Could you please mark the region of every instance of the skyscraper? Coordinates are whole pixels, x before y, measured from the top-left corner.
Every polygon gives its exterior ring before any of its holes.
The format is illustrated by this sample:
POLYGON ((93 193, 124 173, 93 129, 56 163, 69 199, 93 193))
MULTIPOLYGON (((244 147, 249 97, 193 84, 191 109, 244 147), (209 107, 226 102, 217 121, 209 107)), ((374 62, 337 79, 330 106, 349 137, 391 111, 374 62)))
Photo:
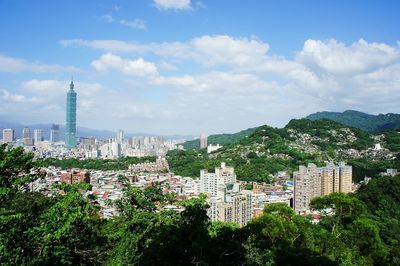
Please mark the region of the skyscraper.
POLYGON ((34 143, 36 144, 38 142, 42 141, 42 130, 40 129, 34 129, 34 143))
POLYGON ((120 129, 117 134, 117 142, 121 144, 124 142, 124 131, 120 129))
POLYGON ((24 127, 22 131, 23 143, 25 146, 29 146, 33 145, 33 139, 31 138, 30 129, 28 127, 24 127))
POLYGON ((53 124, 51 128, 50 135, 50 143, 54 143, 59 141, 59 125, 53 124))
POLYGON ((70 149, 76 147, 76 107, 77 95, 75 91, 74 90, 74 84, 72 80, 70 84, 70 89, 67 93, 66 114, 66 128, 65 143, 66 147, 70 149))

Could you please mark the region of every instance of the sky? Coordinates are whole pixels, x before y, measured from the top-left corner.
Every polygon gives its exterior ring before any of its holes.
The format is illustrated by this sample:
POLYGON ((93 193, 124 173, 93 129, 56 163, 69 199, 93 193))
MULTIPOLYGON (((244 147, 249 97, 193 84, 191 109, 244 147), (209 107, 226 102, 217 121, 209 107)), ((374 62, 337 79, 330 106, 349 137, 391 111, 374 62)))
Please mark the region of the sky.
POLYGON ((78 98, 77 124, 82 127, 159 134, 201 134, 232 133, 248 128, 266 124, 281 128, 291 119, 304 117, 313 112, 357 110, 373 114, 384 113, 400 113, 400 1, 294 0, 271 1, 267 0, 207 0, 51 1, 0 0, 0 120, 25 124, 46 123, 64 124, 66 93, 73 77, 78 98))

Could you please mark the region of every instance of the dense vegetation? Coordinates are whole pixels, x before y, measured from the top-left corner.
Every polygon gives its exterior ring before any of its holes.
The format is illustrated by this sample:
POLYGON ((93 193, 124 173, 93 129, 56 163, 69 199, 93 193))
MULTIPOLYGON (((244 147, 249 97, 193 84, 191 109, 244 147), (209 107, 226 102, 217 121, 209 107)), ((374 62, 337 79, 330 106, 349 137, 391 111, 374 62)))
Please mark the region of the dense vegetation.
MULTIPOLYGON (((340 151, 351 149, 359 151, 366 150, 374 146, 373 134, 354 128, 349 127, 331 120, 324 119, 316 121, 305 119, 293 119, 283 128, 274 128, 267 126, 258 127, 252 134, 234 143, 224 145, 222 149, 208 155, 204 150, 194 149, 183 151, 170 151, 167 155, 170 168, 175 174, 186 176, 199 176, 200 169, 206 169, 211 170, 221 162, 225 162, 229 165, 234 166, 239 179, 247 181, 271 181, 270 175, 282 170, 286 170, 290 173, 298 169, 299 165, 311 162, 321 166, 325 160, 343 160, 354 166, 354 181, 360 181, 366 176, 374 176, 388 168, 400 169, 400 162, 399 157, 394 160, 376 159, 362 156, 357 158, 344 154, 340 151)), ((394 131, 386 131, 384 135, 385 141, 381 144, 393 152, 400 152, 400 134, 394 131)))
POLYGON ((122 215, 106 220, 99 219, 96 213, 98 209, 95 199, 85 195, 85 190, 91 189, 88 185, 80 184, 71 186, 63 185, 58 187, 65 192, 49 197, 29 191, 27 183, 42 176, 29 170, 36 167, 31 154, 24 154, 22 148, 8 150, 3 144, 0 151, 0 265, 212 265, 400 265, 400 212, 398 208, 400 201, 400 176, 375 178, 353 195, 333 194, 313 200, 312 207, 321 211, 321 222, 314 225, 308 217, 297 216, 285 203, 268 205, 261 216, 252 220, 247 226, 240 228, 236 224, 209 221, 206 214, 207 205, 203 197, 180 202, 184 208, 182 212, 160 211, 159 207, 174 201, 172 195, 163 195, 158 184, 141 191, 126 182, 125 197, 115 203, 122 215))
MULTIPOLYGON (((237 133, 229 134, 220 134, 212 135, 208 136, 208 144, 218 144, 223 145, 235 143, 248 136, 252 134, 256 129, 257 128, 248 128, 250 129, 243 130, 237 133)), ((196 140, 186 141, 183 145, 185 149, 198 149, 200 146, 200 140, 198 139, 194 139, 196 140)))
POLYGON ((105 159, 88 159, 82 160, 74 158, 64 159, 48 158, 40 161, 40 164, 45 167, 52 166, 59 167, 63 169, 77 168, 81 169, 102 170, 127 170, 130 164, 136 164, 146 162, 156 162, 156 156, 146 156, 144 157, 124 157, 117 160, 105 159))
POLYGON ((370 132, 379 132, 387 130, 396 130, 400 129, 400 114, 396 114, 390 113, 386 114, 372 115, 361 112, 350 110, 348 110, 342 113, 338 112, 318 112, 310 115, 305 118, 312 120, 329 119, 343 124, 349 126, 354 127, 370 132))

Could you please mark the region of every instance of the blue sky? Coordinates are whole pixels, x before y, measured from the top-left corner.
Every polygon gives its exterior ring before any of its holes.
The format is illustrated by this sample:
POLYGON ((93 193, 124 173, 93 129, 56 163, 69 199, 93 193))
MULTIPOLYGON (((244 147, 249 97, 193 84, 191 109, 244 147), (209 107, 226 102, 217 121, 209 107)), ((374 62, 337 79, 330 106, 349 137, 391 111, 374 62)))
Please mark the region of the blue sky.
POLYGON ((400 1, 226 1, 152 0, 118 1, 34 1, 0 0, 0 119, 28 124, 52 122, 64 124, 65 94, 70 79, 73 75, 78 95, 78 125, 92 128, 116 130, 122 128, 129 132, 146 132, 160 134, 190 134, 232 132, 264 124, 283 126, 292 118, 299 118, 313 112, 325 110, 336 111, 355 109, 371 113, 399 112, 400 88, 400 1))

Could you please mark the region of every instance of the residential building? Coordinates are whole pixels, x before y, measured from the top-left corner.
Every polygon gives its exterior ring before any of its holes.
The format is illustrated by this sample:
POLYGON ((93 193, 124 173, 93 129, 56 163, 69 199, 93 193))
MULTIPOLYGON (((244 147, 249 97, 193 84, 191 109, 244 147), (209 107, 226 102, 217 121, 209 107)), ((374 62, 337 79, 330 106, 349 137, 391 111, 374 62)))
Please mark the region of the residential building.
POLYGON ((245 226, 251 219, 253 215, 252 204, 252 200, 251 191, 244 190, 239 192, 233 193, 228 193, 223 197, 212 197, 208 200, 210 207, 207 211, 211 221, 215 221, 234 222, 241 226, 245 226))
POLYGON ((299 171, 293 173, 294 183, 294 208, 297 213, 305 213, 309 211, 309 204, 314 197, 328 195, 335 192, 346 193, 352 192, 352 166, 346 165, 343 161, 336 165, 332 162, 328 162, 325 167, 317 168, 315 164, 310 164, 306 167, 304 166, 299 166, 299 171))
POLYGON ((214 196, 223 196, 227 188, 227 185, 233 185, 236 181, 236 175, 233 167, 226 166, 225 162, 221 162, 221 167, 215 167, 215 173, 210 173, 204 169, 200 171, 200 192, 208 194, 214 196))
POLYGON ((207 153, 211 153, 218 150, 222 148, 223 147, 218 144, 216 145, 209 144, 207 147, 207 153))
POLYGON ((206 134, 202 134, 200 137, 200 149, 207 148, 208 144, 208 138, 206 134))
POLYGON ((295 186, 294 191, 294 210, 299 213, 302 213, 307 211, 312 198, 319 196, 321 196, 321 176, 320 172, 315 164, 310 163, 307 167, 303 166, 299 166, 299 171, 293 172, 294 186, 295 186))
POLYGON ((89 183, 90 185, 90 173, 86 171, 67 171, 62 173, 61 174, 61 178, 60 176, 61 181, 66 183, 69 184, 77 183, 82 182, 89 183))

